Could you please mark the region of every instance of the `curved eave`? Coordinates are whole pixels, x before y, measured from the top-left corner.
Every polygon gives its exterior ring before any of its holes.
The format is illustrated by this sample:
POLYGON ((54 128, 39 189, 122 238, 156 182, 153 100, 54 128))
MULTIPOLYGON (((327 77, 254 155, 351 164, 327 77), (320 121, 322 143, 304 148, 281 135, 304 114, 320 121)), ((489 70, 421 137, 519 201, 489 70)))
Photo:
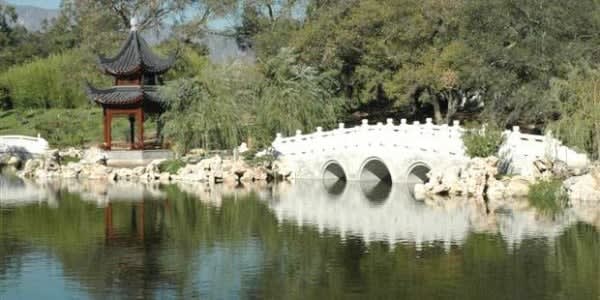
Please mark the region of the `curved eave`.
POLYGON ((87 91, 88 96, 92 102, 102 105, 127 105, 136 104, 142 102, 144 98, 144 92, 138 87, 125 88, 121 87, 117 87, 106 89, 97 89, 88 84, 87 91))
POLYGON ((174 65, 175 59, 175 55, 163 58, 153 53, 146 41, 136 31, 132 31, 118 54, 112 58, 108 58, 100 56, 98 60, 98 66, 104 73, 116 76, 129 76, 140 72, 150 74, 161 74, 167 71, 174 65))

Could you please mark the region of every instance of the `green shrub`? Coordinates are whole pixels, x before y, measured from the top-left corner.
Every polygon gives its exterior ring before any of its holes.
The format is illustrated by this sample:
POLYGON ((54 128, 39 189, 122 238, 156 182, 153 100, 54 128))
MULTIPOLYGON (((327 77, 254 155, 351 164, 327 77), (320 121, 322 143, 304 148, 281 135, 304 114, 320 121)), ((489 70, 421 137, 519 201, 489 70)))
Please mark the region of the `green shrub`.
POLYGON ((551 215, 555 215, 563 210, 567 201, 567 196, 562 186, 562 181, 555 179, 550 180, 543 180, 531 185, 528 195, 529 203, 539 211, 545 214, 551 215))
POLYGON ((110 85, 108 76, 104 76, 96 69, 92 54, 76 49, 59 54, 55 54, 45 58, 34 60, 28 63, 11 67, 0 75, 0 105, 5 109, 16 108, 20 109, 41 108, 71 108, 84 106, 89 102, 85 90, 85 81, 104 82, 98 86, 110 85))
MULTIPOLYGON (((97 145, 101 143, 103 138, 102 112, 100 108, 87 106, 82 108, 72 109, 46 109, 12 110, 0 113, 0 135, 24 135, 35 136, 39 134, 49 142, 51 147, 85 146, 90 145, 97 145)), ((112 129, 113 133, 113 139, 118 140, 123 139, 123 134, 118 134, 129 130, 129 122, 119 122, 120 118, 113 123, 112 129)), ((149 120, 144 124, 145 136, 152 136, 156 129, 156 123, 149 120)))
POLYGON ((472 129, 466 132, 463 136, 463 141, 466 148, 467 155, 471 157, 486 157, 496 155, 503 140, 501 130, 495 127, 487 126, 480 129, 472 129))
POLYGON ((185 162, 181 160, 177 159, 174 159, 170 160, 166 160, 160 163, 158 166, 160 172, 166 172, 172 174, 176 174, 179 170, 180 169, 185 166, 185 162))
POLYGON ((60 158, 60 162, 62 165, 66 165, 71 162, 72 162, 76 163, 80 161, 80 158, 72 156, 63 156, 60 158))

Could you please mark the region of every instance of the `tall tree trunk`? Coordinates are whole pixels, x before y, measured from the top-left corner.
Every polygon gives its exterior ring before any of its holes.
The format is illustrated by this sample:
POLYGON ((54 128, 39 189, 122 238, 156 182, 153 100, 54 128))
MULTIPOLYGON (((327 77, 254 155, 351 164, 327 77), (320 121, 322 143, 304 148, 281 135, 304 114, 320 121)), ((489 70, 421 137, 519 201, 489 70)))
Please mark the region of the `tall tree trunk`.
POLYGON ((596 148, 596 152, 594 153, 592 153, 592 159, 600 159, 600 122, 596 122, 594 128, 594 139, 593 144, 595 144, 596 148))
POLYGON ((432 104, 434 111, 434 119, 436 124, 442 124, 444 120, 443 119, 441 111, 440 102, 440 98, 436 95, 432 95, 432 104))
POLYGON ((458 100, 459 95, 458 95, 451 90, 445 93, 446 98, 447 102, 447 112, 445 118, 445 124, 449 124, 451 120, 457 111, 458 109, 458 100))

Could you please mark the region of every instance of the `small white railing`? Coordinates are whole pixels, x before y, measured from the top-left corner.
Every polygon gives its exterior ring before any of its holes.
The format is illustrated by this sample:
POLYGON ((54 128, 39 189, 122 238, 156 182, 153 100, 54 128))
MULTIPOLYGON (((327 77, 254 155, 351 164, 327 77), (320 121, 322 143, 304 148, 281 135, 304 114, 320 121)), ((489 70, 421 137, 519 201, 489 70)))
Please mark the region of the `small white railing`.
POLYGON ((589 163, 587 155, 575 151, 566 146, 562 145, 562 142, 554 138, 549 134, 544 136, 521 133, 519 126, 514 126, 511 131, 505 131, 504 134, 505 141, 499 151, 499 155, 508 173, 518 173, 524 175, 531 175, 533 171, 533 161, 541 159, 546 159, 552 161, 562 161, 572 167, 583 167, 589 163))
POLYGON ((317 127, 316 131, 305 135, 298 129, 295 136, 285 137, 278 133, 272 147, 280 153, 287 156, 321 155, 335 152, 366 151, 371 147, 387 147, 399 150, 411 149, 413 151, 429 152, 450 155, 464 155, 464 145, 461 138, 464 132, 458 121, 454 121, 452 126, 433 124, 432 119, 428 118, 425 123, 415 122, 408 124, 406 119, 401 119, 397 126, 392 119, 387 119, 385 124, 381 123, 371 124, 365 118, 360 126, 346 128, 344 123, 340 123, 337 129, 323 131, 322 127, 317 127))
POLYGON ((0 153, 7 152, 25 152, 30 154, 39 155, 43 153, 48 150, 49 146, 48 142, 44 139, 39 136, 35 137, 16 135, 7 135, 5 136, 0 136, 0 153))

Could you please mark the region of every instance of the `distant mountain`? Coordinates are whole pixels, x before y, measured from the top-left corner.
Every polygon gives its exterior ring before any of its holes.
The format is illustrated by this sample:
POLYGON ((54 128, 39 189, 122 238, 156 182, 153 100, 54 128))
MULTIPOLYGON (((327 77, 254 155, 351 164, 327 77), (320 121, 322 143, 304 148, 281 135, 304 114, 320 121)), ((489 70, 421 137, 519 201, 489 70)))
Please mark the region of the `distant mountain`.
MULTIPOLYGON (((46 19, 51 20, 59 15, 59 10, 55 9, 47 9, 33 6, 23 5, 19 5, 8 4, 8 5, 14 6, 18 15, 18 23, 26 27, 30 31, 36 31, 41 29, 42 22, 46 19)), ((6 5, 5 2, 0 0, 0 4, 6 5)))
MULTIPOLYGON (((252 50, 248 49, 243 50, 239 48, 234 38, 225 36, 208 34, 198 42, 206 45, 210 52, 210 60, 216 63, 222 63, 234 61, 242 61, 252 63, 255 59, 255 55, 252 50)), ((55 9, 47 9, 33 6, 23 5, 18 5, 8 4, 15 7, 19 18, 18 22, 24 26, 30 31, 36 31, 41 29, 42 22, 46 19, 50 21, 59 15, 59 10, 55 9)), ((151 32, 146 32, 144 36, 150 44, 156 44, 163 40, 168 38, 172 34, 169 29, 164 28, 160 30, 151 32)), ((5 1, 0 0, 0 4, 6 4, 5 1)))

